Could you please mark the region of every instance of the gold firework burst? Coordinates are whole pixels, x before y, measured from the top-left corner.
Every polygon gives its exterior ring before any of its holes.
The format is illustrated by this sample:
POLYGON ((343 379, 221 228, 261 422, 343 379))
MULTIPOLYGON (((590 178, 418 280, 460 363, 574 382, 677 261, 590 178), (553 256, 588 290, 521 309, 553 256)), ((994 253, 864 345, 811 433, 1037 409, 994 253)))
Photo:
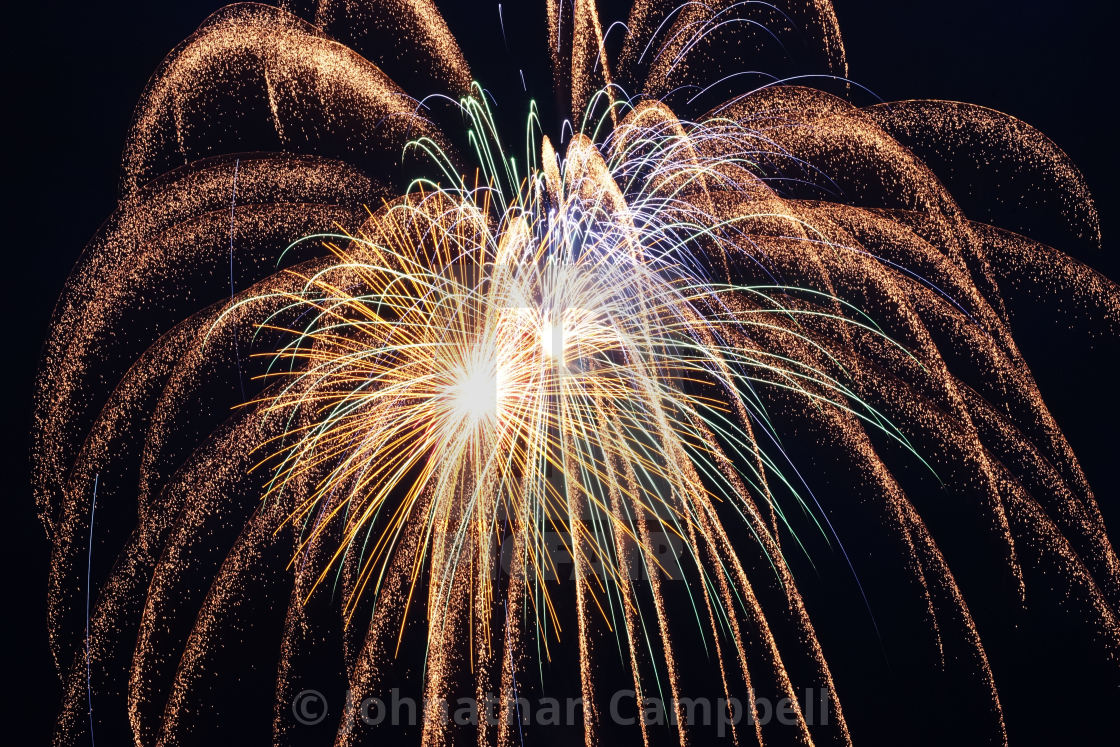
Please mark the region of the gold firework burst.
MULTIPOLYGON (((412 622, 422 620, 424 657, 416 685, 433 701, 465 688, 510 704, 562 639, 577 650, 586 743, 599 733, 603 660, 617 659, 636 694, 687 695, 683 659, 699 644, 724 695, 822 687, 835 720, 825 728, 796 713, 797 740, 852 742, 832 674, 797 583, 790 554, 806 555, 794 516, 829 541, 837 539, 782 448, 790 424, 849 468, 912 579, 937 658, 961 642, 982 686, 996 739, 1007 740, 994 672, 953 568, 923 517, 928 505, 902 487, 894 451, 928 475, 923 456, 995 537, 1020 601, 1030 561, 1054 562, 1105 651, 1120 652, 1120 567, 1088 484, 1016 349, 999 285, 1037 273, 1072 288, 1112 330, 1120 328, 1120 301, 1111 282, 1027 239, 967 221, 944 187, 908 147, 926 138, 976 154, 1022 152, 1073 223, 1096 239, 1097 218, 1077 169, 1044 137, 1006 116, 960 104, 912 102, 859 109, 834 96, 789 84, 753 88, 687 118, 738 71, 726 67, 757 3, 636 3, 617 51, 593 2, 547 3, 557 92, 568 118, 552 144, 531 112, 524 155, 511 156, 448 28, 429 1, 370 0, 367 4, 321 2, 311 24, 279 9, 243 4, 220 11, 166 60, 142 97, 126 149, 122 203, 70 278, 51 327, 37 399, 35 481, 52 548, 51 642, 67 691, 57 739, 75 744, 102 714, 116 713, 137 745, 202 733, 224 702, 209 674, 273 620, 280 651, 274 690, 261 710, 279 742, 294 736, 289 704, 319 660, 333 660, 351 695, 335 735, 340 745, 367 738, 352 716, 364 696, 385 691, 412 622), (111 536, 120 557, 83 615, 95 484, 98 510, 118 511, 130 531, 111 536), (391 80, 407 75, 458 104, 441 116, 437 99, 414 101, 391 80), (555 584, 558 543, 575 568, 572 585, 555 584)), ((835 75, 846 71, 831 4, 812 1, 790 8, 835 75)), ((479 723, 479 743, 514 743, 516 722, 479 723)), ((445 720, 424 719, 423 742, 451 741, 445 720)), ((762 743, 767 736, 757 718, 734 737, 762 743)))

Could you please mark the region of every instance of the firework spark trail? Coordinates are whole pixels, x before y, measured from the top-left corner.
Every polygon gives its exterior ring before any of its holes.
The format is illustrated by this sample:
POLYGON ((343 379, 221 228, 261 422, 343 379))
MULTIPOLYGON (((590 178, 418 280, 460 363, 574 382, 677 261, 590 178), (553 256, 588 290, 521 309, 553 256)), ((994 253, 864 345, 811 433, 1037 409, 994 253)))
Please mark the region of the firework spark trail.
POLYGON ((92 683, 89 642, 90 634, 90 598, 92 594, 92 587, 91 583, 92 571, 93 538, 97 491, 100 474, 97 474, 94 479, 90 516, 89 545, 87 560, 86 591, 86 609, 85 650, 87 697, 90 731, 90 742, 94 745, 94 729, 92 683))
MULTIPOLYGON (((236 610, 261 595, 285 611, 271 722, 278 742, 294 735, 289 703, 314 659, 340 655, 352 716, 362 695, 383 691, 421 622, 427 655, 416 692, 448 698, 468 674, 477 699, 493 686, 518 705, 516 738, 508 718, 478 731, 479 743, 522 741, 519 675, 560 666, 565 645, 576 647, 587 745, 597 741, 600 664, 615 647, 637 694, 685 695, 685 631, 698 630, 726 697, 758 689, 791 696, 806 682, 825 688, 836 721, 830 732, 797 717, 801 739, 852 742, 835 680, 791 568, 813 545, 799 523, 848 554, 788 449, 787 422, 827 435, 819 446, 855 469, 915 585, 942 666, 962 642, 985 690, 996 740, 1008 741, 994 669, 949 559, 884 454, 901 450, 973 499, 966 510, 1001 542, 1004 572, 1024 600, 1031 563, 1054 563, 1103 651, 1120 652, 1120 567, 1093 494, 1016 348, 1000 286, 1048 283, 1118 330, 1120 295, 1112 283, 1028 239, 969 222, 919 154, 943 147, 1033 175, 1077 233, 1099 240, 1099 224, 1082 177, 1051 141, 1015 119, 963 103, 909 102, 860 108, 775 75, 759 90, 739 90, 743 49, 781 45, 780 26, 799 26, 834 79, 847 77, 845 57, 830 2, 637 2, 625 24, 606 25, 592 0, 546 4, 548 43, 563 120, 556 149, 530 105, 522 153, 512 156, 455 40, 430 0, 319 3, 309 24, 282 10, 246 4, 220 10, 162 64, 139 103, 124 158, 122 206, 91 244, 62 294, 47 344, 36 412, 36 493, 52 543, 51 643, 67 692, 56 741, 75 744, 119 706, 137 744, 174 741, 216 708, 203 681, 244 629, 236 610), (137 523, 91 610, 90 578, 96 487, 102 473, 114 475, 102 504, 120 503, 118 483, 136 486, 137 523), (559 587, 551 537, 560 537, 576 579, 559 587), (671 570, 653 546, 658 534, 684 543, 671 570), (432 95, 418 104, 392 81, 407 77, 432 95), (69 584, 86 561, 84 642, 80 589, 69 584), (224 90, 251 92, 223 109, 224 90), (99 690, 99 715, 79 706, 99 690), (243 288, 234 294, 234 243, 243 288), (618 53, 603 38, 619 26, 618 53)), ((425 713, 422 742, 450 742, 450 727, 425 713)), ((361 724, 342 718, 337 743, 362 744, 361 724)), ((757 742, 767 737, 748 698, 757 742)))
MULTIPOLYGON (((232 301, 235 295, 234 266, 234 248, 235 244, 234 233, 235 215, 237 192, 237 177, 240 164, 240 158, 234 160, 233 174, 231 182, 229 257, 229 275, 230 297, 232 301)), ((247 399, 245 392, 240 353, 240 343, 235 339, 235 354, 239 385, 243 399, 247 399)))

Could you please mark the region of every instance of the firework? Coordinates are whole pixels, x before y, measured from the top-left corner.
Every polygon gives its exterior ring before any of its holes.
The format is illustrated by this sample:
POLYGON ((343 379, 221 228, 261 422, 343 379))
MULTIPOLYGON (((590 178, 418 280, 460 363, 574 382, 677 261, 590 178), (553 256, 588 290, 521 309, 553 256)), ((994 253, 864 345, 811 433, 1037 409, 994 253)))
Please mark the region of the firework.
MULTIPOLYGON (((703 106, 726 78, 732 21, 764 26, 751 3, 635 4, 618 54, 611 53, 595 3, 547 4, 557 89, 570 114, 571 135, 547 138, 531 106, 522 151, 512 155, 452 36, 430 3, 371 2, 363 11, 323 3, 312 26, 279 9, 235 5, 216 14, 166 60, 141 99, 124 159, 124 199, 71 277, 55 315, 38 395, 36 456, 39 505, 54 546, 51 581, 52 647, 68 691, 57 734, 63 744, 118 718, 137 744, 176 740, 213 722, 225 687, 213 678, 225 646, 271 640, 275 689, 260 700, 278 742, 298 738, 289 704, 328 657, 348 685, 349 699, 330 724, 340 745, 370 738, 355 716, 365 695, 387 692, 405 651, 426 650, 409 680, 429 702, 495 692, 506 711, 565 646, 577 648, 582 729, 589 746, 601 729, 603 661, 619 662, 635 696, 687 697, 685 653, 700 642, 723 697, 766 691, 796 703, 803 687, 822 688, 832 720, 821 725, 794 708, 796 740, 852 743, 838 691, 789 557, 808 554, 797 515, 828 543, 839 540, 785 448, 788 427, 806 431, 849 466, 905 557, 939 655, 962 644, 986 694, 993 735, 1007 742, 995 675, 956 576, 896 470, 901 461, 932 479, 967 486, 968 509, 999 542, 1000 569, 1025 599, 1024 562, 1056 562, 1103 650, 1117 653, 1118 563, 1088 485, 1014 345, 999 287, 1061 256, 1022 237, 968 222, 929 169, 903 144, 923 139, 1029 153, 1075 227, 1097 239, 1096 218, 1080 175, 1048 140, 1009 117, 955 103, 902 103, 860 110, 825 92, 773 84, 703 106), (118 560, 100 588, 86 587, 94 503, 120 525, 118 560), (418 103, 391 81, 415 67, 438 97, 418 103), (573 579, 556 584, 558 549, 571 561, 573 579), (871 208, 820 198, 885 196, 871 208)), ((816 38, 831 70, 844 74, 843 50, 828 3, 804 3, 789 14, 816 38)), ((1062 277, 1117 326, 1117 293, 1108 281, 1066 261, 1062 277)), ((517 743, 516 717, 477 725, 479 743, 517 743)), ((419 739, 429 745, 454 739, 446 719, 425 715, 419 739)), ((760 744, 770 738, 756 712, 733 736, 760 744)))

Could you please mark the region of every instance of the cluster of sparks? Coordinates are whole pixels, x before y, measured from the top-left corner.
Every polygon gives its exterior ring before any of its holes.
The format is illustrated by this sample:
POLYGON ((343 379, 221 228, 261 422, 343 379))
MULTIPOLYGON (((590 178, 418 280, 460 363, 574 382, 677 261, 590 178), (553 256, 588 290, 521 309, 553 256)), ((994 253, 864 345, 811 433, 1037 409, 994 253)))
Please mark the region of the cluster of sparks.
MULTIPOLYGON (((783 305, 781 295, 809 291, 779 286, 736 286, 712 281, 738 223, 706 213, 688 195, 713 174, 726 190, 757 178, 750 158, 759 148, 755 134, 728 121, 669 126, 657 107, 631 111, 604 145, 609 162, 589 137, 577 137, 562 160, 544 137, 539 166, 517 182, 516 163, 485 137, 494 124, 480 93, 461 102, 482 163, 503 164, 505 173, 483 170, 473 184, 443 188, 417 183, 415 193, 373 215, 360 235, 305 238, 328 242, 337 261, 309 276, 298 275, 302 290, 284 295, 277 317, 295 313, 299 327, 262 326, 292 339, 273 359, 267 379, 281 378, 279 391, 249 405, 283 413, 292 426, 261 445, 274 472, 269 495, 312 481, 288 519, 304 528, 301 548, 313 543, 335 521, 342 521, 341 543, 318 577, 321 582, 346 553, 359 553, 362 571, 346 605, 348 620, 361 593, 379 593, 398 551, 408 557, 408 606, 417 587, 427 590, 429 650, 445 650, 462 631, 440 622, 478 598, 479 629, 489 638, 499 549, 507 533, 516 539, 507 593, 515 605, 530 604, 546 657, 550 629, 560 628, 546 580, 556 574, 546 536, 557 532, 574 562, 580 609, 597 609, 630 649, 640 648, 637 591, 627 575, 635 560, 644 565, 655 597, 666 571, 649 537, 670 534, 682 540, 685 553, 669 562, 687 564, 703 577, 696 621, 717 637, 728 610, 743 605, 738 588, 744 575, 715 507, 726 502, 775 556, 778 545, 767 517, 780 509, 766 483, 785 476, 752 433, 771 426, 754 388, 777 385, 852 413, 905 442, 883 417, 827 371, 752 343, 753 329, 770 329, 799 339, 797 316, 813 312, 873 331, 870 321, 783 305), (413 524, 424 527, 411 543, 401 541, 413 524)), ((677 695, 671 643, 664 641, 673 695, 677 695)), ((736 629, 734 658, 745 660, 744 641, 736 629)), ((416 142, 442 163, 438 145, 416 142)), ((584 659, 584 691, 592 688, 589 662, 584 659)))
MULTIPOLYGON (((780 84, 750 91, 687 121, 674 109, 706 95, 738 27, 769 4, 636 2, 618 55, 610 52, 594 1, 546 2, 557 98, 570 105, 564 148, 556 149, 530 106, 523 153, 511 155, 451 33, 429 1, 370 0, 369 5, 321 2, 312 26, 284 11, 249 4, 220 11, 164 63, 142 99, 126 151, 123 203, 71 278, 53 323, 37 402, 36 480, 45 525, 52 537, 52 645, 69 694, 59 722, 59 742, 74 743, 95 726, 93 700, 119 701, 136 744, 170 741, 197 726, 207 668, 247 623, 236 618, 255 596, 285 604, 273 732, 279 742, 294 732, 285 709, 337 621, 352 714, 362 696, 383 691, 415 619, 424 619, 423 696, 440 700, 464 685, 512 704, 528 676, 525 655, 535 645, 541 684, 559 643, 577 648, 586 744, 600 731, 597 664, 608 633, 636 694, 685 695, 682 653, 699 640, 726 699, 761 689, 798 702, 797 685, 820 686, 835 720, 825 728, 796 713, 796 740, 852 742, 832 674, 795 580, 788 553, 810 554, 798 529, 812 525, 827 544, 843 545, 783 447, 786 421, 813 428, 856 474, 913 576, 943 668, 946 641, 963 641, 999 740, 1008 740, 994 674, 953 570, 883 455, 884 443, 923 473, 959 483, 998 537, 1021 600, 1025 552, 1058 564, 1104 647, 1120 653, 1120 567, 1081 469, 1045 406, 1013 342, 998 285, 1054 267, 1107 322, 1120 328, 1120 297, 1108 281, 1024 238, 966 221, 936 177, 900 142, 975 137, 973 153, 1026 152, 1074 221, 1098 230, 1083 180, 1051 142, 1010 117, 958 104, 913 102, 861 110, 819 91, 780 84), (93 579, 92 507, 111 512, 124 496, 138 505, 136 526, 99 593, 79 595, 69 581, 79 567, 93 579), (116 336, 158 288, 186 288, 165 302, 167 318, 116 336), (262 89, 229 106, 237 117, 265 116, 265 125, 223 128, 220 95, 233 82, 262 89), (378 170, 405 152, 429 177, 395 185, 378 170), (415 73, 443 95, 421 103, 408 97, 389 76, 415 73), (450 100, 465 137, 426 117, 434 99, 450 100), (557 584, 556 537, 573 565, 574 584, 557 584), (230 407, 213 407, 214 381, 237 382, 230 407), (876 209, 845 204, 875 193, 872 183, 890 193, 876 209), (682 605, 669 603, 668 577, 684 578, 682 605), (243 368, 261 372, 247 397, 243 368), (127 360, 111 393, 102 381, 127 360), (681 551, 666 555, 657 544, 668 536, 681 551), (235 282, 235 257, 251 283, 235 282)), ((847 72, 831 4, 812 0, 780 14, 815 38, 831 71, 847 72)), ((478 743, 514 744, 516 718, 478 724, 478 743)), ((424 744, 450 741, 446 721, 423 722, 424 744)), ((766 742, 761 722, 750 718, 734 740, 766 742)), ((362 730, 343 717, 336 742, 361 743, 362 730)))

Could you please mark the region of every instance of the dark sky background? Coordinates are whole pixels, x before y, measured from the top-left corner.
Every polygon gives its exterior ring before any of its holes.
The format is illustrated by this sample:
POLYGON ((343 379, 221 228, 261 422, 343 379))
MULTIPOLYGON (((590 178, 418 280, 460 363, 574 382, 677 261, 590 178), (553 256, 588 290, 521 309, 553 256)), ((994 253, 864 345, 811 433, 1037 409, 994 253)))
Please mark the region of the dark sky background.
MULTIPOLYGON (((6 476, 4 552, 4 678, 6 719, 17 716, 28 744, 43 743, 57 705, 57 680, 49 660, 45 629, 47 546, 36 517, 28 483, 28 435, 32 386, 51 309, 63 282, 85 243, 115 206, 119 160, 132 109, 148 77, 165 54, 223 2, 121 2, 108 3, 40 2, 21 4, 28 16, 8 25, 6 36, 8 103, 5 122, 16 127, 7 144, 8 225, 4 285, 5 326, 4 472, 6 476)), ((1120 278, 1120 265, 1113 249, 1120 231, 1120 190, 1117 186, 1116 101, 1116 2, 1059 3, 1039 1, 943 0, 923 3, 874 0, 835 0, 854 79, 885 99, 947 98, 985 105, 1020 117, 1055 139, 1082 169, 1096 197, 1104 231, 1104 248, 1076 245, 1062 248, 1114 279, 1120 278)), ((1015 331, 1047 400, 1078 453, 1116 538, 1120 519, 1120 481, 1115 466, 1120 398, 1115 387, 1118 340, 1091 340, 1054 327, 1015 331)), ((497 27, 497 2, 458 3, 457 14, 473 17, 481 34, 497 27)))

